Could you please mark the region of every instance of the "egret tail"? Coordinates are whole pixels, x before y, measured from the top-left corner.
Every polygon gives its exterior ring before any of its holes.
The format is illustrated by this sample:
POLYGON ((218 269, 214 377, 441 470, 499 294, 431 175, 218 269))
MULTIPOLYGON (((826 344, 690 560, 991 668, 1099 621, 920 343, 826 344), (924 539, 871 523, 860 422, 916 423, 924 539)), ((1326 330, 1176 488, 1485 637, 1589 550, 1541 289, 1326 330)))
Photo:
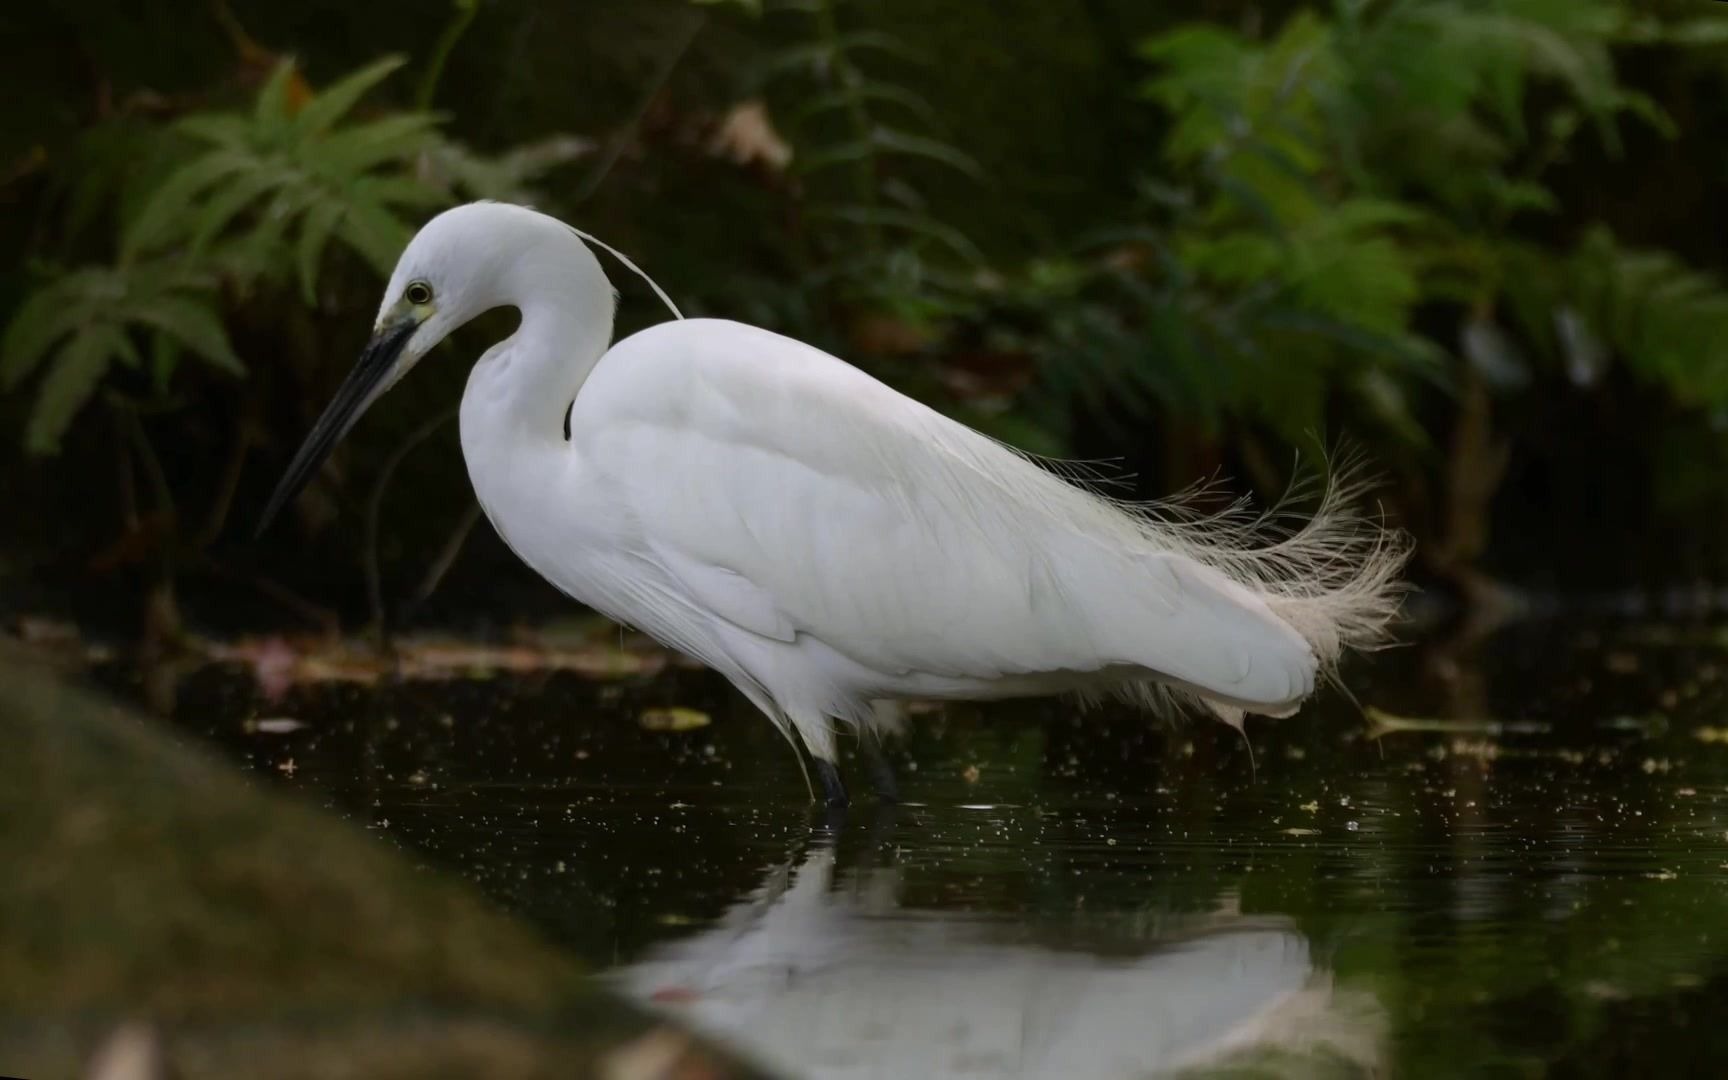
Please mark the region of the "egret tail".
MULTIPOLYGON (((1364 510, 1372 484, 1359 460, 1343 459, 1331 472, 1316 508, 1305 513, 1293 507, 1303 501, 1309 485, 1297 485, 1271 510, 1256 513, 1243 498, 1221 512, 1201 513, 1193 509, 1197 492, 1158 503, 1127 507, 1155 533, 1159 544, 1217 572, 1222 582, 1245 590, 1305 643, 1318 679, 1333 679, 1339 662, 1348 651, 1371 651, 1388 645, 1406 587, 1400 576, 1412 550, 1407 535, 1387 527, 1364 510)), ((1145 704, 1172 698, 1196 701, 1235 727, 1246 712, 1276 717, 1290 714, 1306 694, 1283 701, 1246 702, 1193 687, 1141 681, 1122 688, 1125 695, 1145 704)))

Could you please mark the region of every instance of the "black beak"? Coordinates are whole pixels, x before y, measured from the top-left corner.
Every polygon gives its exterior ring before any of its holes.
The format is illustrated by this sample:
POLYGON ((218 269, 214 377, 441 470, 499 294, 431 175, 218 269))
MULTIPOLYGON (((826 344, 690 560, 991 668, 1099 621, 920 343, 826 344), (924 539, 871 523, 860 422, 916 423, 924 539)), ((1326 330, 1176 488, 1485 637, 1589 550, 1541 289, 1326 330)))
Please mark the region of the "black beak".
POLYGON ((283 506, 296 497, 316 473, 335 446, 357 420, 377 389, 389 374, 418 324, 413 319, 404 319, 378 331, 368 344, 357 363, 299 450, 266 506, 254 538, 260 537, 283 506))

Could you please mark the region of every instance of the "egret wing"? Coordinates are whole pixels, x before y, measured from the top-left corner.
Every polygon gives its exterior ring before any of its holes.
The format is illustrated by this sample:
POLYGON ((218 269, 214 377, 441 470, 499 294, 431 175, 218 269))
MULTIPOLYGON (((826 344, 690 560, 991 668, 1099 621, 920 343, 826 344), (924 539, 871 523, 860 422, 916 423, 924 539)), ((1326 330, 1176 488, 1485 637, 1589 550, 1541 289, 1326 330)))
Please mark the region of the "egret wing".
POLYGON ((1282 703, 1301 698, 1312 686, 1314 660, 1304 641, 1250 592, 1210 567, 1152 545, 1121 511, 819 350, 757 328, 716 320, 689 320, 657 326, 619 343, 596 368, 577 400, 571 426, 584 457, 603 473, 632 517, 643 549, 706 610, 748 631, 783 641, 808 634, 890 679, 913 672, 975 680, 1134 666, 1236 701, 1282 703))

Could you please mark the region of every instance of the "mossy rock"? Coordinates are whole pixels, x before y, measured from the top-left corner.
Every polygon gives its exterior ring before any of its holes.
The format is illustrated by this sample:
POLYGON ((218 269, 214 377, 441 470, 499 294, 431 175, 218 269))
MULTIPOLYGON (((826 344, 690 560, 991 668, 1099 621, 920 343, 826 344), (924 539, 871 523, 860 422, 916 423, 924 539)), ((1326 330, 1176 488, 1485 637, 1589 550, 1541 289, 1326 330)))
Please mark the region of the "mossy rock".
POLYGON ((46 675, 27 653, 0 651, 0 842, 0 1075, 78 1076, 103 1042, 153 1056, 172 1077, 488 1076, 743 1077, 760 1073, 609 996, 584 975, 578 963, 459 883, 422 868, 317 809, 264 790, 144 717, 46 675))

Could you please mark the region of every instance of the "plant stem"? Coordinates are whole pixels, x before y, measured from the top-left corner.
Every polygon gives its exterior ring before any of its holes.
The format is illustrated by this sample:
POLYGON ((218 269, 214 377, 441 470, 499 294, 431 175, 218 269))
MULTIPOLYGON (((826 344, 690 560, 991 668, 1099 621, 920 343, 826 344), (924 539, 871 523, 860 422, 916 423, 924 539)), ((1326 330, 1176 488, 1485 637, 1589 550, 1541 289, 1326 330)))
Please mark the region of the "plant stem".
POLYGON ((136 410, 130 403, 122 402, 117 405, 155 496, 159 511, 172 526, 176 521, 175 506, 170 485, 136 410))
POLYGON ((416 109, 423 112, 429 109, 448 57, 478 12, 478 0, 454 0, 455 13, 442 32, 420 82, 416 95, 416 109))
POLYGON ((114 406, 126 426, 155 496, 158 509, 166 525, 158 547, 157 574, 146 599, 144 638, 141 652, 146 668, 160 662, 183 643, 185 634, 175 594, 174 569, 178 532, 178 523, 172 492, 164 470, 133 403, 116 399, 114 406))
POLYGON ((651 105, 663 89, 706 21, 705 13, 696 12, 686 19, 683 32, 674 38, 631 114, 608 145, 593 169, 573 198, 573 204, 581 204, 594 194, 615 166, 626 148, 635 137, 651 105))
POLYGON ((219 561, 203 556, 202 566, 217 577, 249 585, 271 601, 319 626, 328 637, 336 638, 340 631, 340 621, 336 613, 301 596, 275 580, 253 572, 239 570, 219 561))
POLYGON ((248 421, 243 418, 236 421, 233 446, 224 468, 217 493, 197 542, 199 548, 207 547, 214 542, 225 524, 241 479, 245 462, 252 444, 248 421))
MULTIPOLYGON (((818 33, 827 45, 833 74, 847 102, 845 111, 855 137, 865 150, 853 172, 855 197, 859 205, 870 212, 877 208, 876 176, 878 169, 874 127, 865 99, 859 91, 862 77, 841 46, 837 12, 837 0, 823 0, 816 12, 818 33)), ((874 220, 866 220, 863 227, 866 249, 871 254, 879 253, 881 246, 880 228, 874 220)))
POLYGON ((379 524, 384 496, 396 470, 410 452, 434 434, 458 414, 458 409, 448 409, 424 423, 399 444, 384 464, 369 496, 366 512, 363 543, 363 563, 372 622, 370 630, 381 647, 388 642, 388 627, 384 603, 378 552, 379 524))
POLYGON ((124 529, 130 533, 140 528, 140 519, 135 471, 133 467, 129 427, 120 415, 120 411, 117 406, 113 412, 117 472, 124 529))
POLYGON ((450 534, 438 554, 430 565, 410 601, 409 611, 417 610, 431 596, 455 562, 472 530, 480 518, 481 508, 478 502, 471 502, 464 516, 450 534))

